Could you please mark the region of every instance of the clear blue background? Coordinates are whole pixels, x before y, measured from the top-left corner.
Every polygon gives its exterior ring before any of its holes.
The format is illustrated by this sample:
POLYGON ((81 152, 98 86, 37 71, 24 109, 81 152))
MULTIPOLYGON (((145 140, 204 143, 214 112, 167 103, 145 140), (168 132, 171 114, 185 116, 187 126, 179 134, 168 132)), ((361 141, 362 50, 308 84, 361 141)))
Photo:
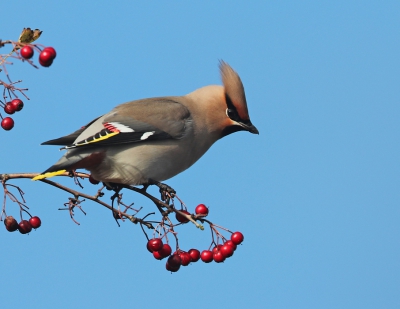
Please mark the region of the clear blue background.
MULTIPOLYGON (((56 161, 61 154, 57 147, 39 146, 41 142, 71 132, 120 103, 140 98, 167 95, 182 95, 207 84, 219 84, 218 60, 223 59, 239 72, 245 86, 252 121, 260 131, 260 136, 240 132, 221 140, 189 170, 168 181, 192 210, 200 202, 210 206, 210 220, 245 234, 245 241, 232 258, 221 264, 197 263, 172 274, 164 270, 164 262, 155 261, 145 248, 145 239, 139 227, 127 222, 118 228, 107 210, 92 202, 83 203, 87 216, 77 212, 78 227, 70 220, 67 212, 58 210, 70 195, 45 185, 24 180, 11 182, 22 187, 32 214, 42 217, 43 226, 29 235, 1 232, 0 284, 2 308, 18 307, 41 308, 142 308, 146 306, 176 308, 400 308, 400 196, 399 192, 400 46, 400 1, 103 1, 98 3, 79 1, 14 1, 2 4, 1 39, 17 39, 23 27, 41 28, 44 32, 38 43, 56 47, 58 55, 52 67, 36 70, 17 61, 7 69, 14 80, 23 79, 31 100, 15 118, 15 128, 9 132, 1 131, 0 172, 41 172, 56 161)), ((189 224, 178 229, 182 249, 207 248, 210 241, 209 230, 202 232, 189 224)), ((152 212, 152 204, 137 195, 125 193, 125 200, 152 212)), ((18 216, 17 206, 8 201, 8 213, 18 216)), ((85 191, 94 195, 97 188, 85 183, 85 191)), ((63 183, 73 186, 72 180, 62 179, 63 183)))

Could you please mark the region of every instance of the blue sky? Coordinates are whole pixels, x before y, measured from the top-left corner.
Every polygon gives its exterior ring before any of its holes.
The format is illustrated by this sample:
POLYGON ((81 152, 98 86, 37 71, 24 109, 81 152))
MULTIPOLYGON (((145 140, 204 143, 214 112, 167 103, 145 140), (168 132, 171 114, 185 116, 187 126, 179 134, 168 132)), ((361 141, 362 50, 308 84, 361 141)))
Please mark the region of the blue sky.
MULTIPOLYGON (((125 222, 119 229, 106 209, 88 201, 83 204, 87 216, 77 213, 78 227, 70 220, 67 212, 58 210, 68 199, 69 195, 40 183, 23 180, 11 182, 22 187, 32 214, 42 217, 42 227, 29 235, 1 232, 1 286, 3 307, 28 305, 32 308, 126 308, 152 306, 187 308, 247 307, 252 308, 400 308, 400 226, 399 162, 400 76, 400 3, 396 1, 176 1, 135 1, 103 2, 97 5, 82 1, 54 2, 9 1, 3 8, 0 39, 17 39, 23 27, 39 28, 44 31, 38 43, 54 46, 59 54, 51 67, 37 70, 19 62, 8 68, 13 80, 22 79, 31 99, 15 118, 16 126, 11 132, 0 131, 2 143, 0 173, 41 172, 56 161, 61 154, 56 147, 38 146, 42 142, 71 132, 120 103, 140 98, 169 95, 183 95, 207 84, 219 84, 218 59, 226 60, 240 75, 245 87, 251 119, 260 131, 258 136, 242 132, 231 135, 218 142, 190 169, 168 181, 192 210, 199 202, 210 206, 210 221, 244 233, 245 240, 233 257, 222 264, 195 263, 172 275, 146 251, 146 240, 138 226, 125 222)), ((211 235, 186 224, 178 230, 182 249, 208 247, 211 235)), ((151 211, 152 204, 136 194, 125 193, 126 200, 151 211)), ((16 206, 8 202, 8 214, 19 215, 16 206)), ((97 188, 85 183, 85 191, 94 194, 97 188)), ((66 184, 73 185, 71 180, 59 180, 66 184)))

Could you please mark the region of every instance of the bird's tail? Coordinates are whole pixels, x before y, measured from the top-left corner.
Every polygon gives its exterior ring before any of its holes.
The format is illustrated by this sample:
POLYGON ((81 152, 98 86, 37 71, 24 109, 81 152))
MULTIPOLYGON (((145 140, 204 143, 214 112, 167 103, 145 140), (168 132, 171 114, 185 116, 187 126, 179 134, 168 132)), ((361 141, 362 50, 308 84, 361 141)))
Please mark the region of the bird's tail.
POLYGON ((62 169, 64 170, 60 170, 52 172, 43 172, 43 173, 36 176, 31 179, 34 181, 43 179, 48 178, 59 175, 63 174, 68 170, 62 169))
POLYGON ((83 166, 79 166, 79 162, 83 161, 88 155, 88 154, 77 153, 75 154, 71 152, 70 152, 61 157, 59 161, 50 167, 42 173, 39 175, 31 179, 34 180, 39 180, 63 174, 64 173, 75 169, 85 167, 83 166))
POLYGON ((105 156, 105 152, 99 151, 95 151, 91 148, 86 152, 84 152, 79 149, 69 150, 65 155, 61 157, 59 161, 45 171, 39 175, 31 179, 34 180, 39 180, 55 176, 60 175, 66 172, 71 171, 78 169, 86 169, 90 170, 91 167, 94 167, 101 163, 105 156))

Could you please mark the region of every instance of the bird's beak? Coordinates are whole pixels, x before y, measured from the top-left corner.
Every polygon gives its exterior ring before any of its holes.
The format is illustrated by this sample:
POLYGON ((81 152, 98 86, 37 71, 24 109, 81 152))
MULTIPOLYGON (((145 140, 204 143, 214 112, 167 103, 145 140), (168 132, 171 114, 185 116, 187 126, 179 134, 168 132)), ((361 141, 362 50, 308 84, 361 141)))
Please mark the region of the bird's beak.
POLYGON ((255 134, 259 134, 259 132, 257 128, 249 121, 246 121, 246 123, 242 122, 239 122, 240 126, 242 126, 244 130, 245 130, 251 133, 255 134))

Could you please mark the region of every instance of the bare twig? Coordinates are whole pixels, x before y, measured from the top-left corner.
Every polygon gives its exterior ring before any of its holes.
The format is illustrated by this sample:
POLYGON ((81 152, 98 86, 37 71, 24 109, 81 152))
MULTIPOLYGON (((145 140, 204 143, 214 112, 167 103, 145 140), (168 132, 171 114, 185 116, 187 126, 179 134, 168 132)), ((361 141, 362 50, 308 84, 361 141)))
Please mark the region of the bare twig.
MULTIPOLYGON (((45 183, 67 192, 73 195, 76 200, 79 200, 80 197, 90 200, 99 204, 120 215, 124 218, 126 218, 130 221, 135 224, 140 223, 146 226, 147 228, 152 229, 154 228, 152 224, 148 222, 124 212, 119 212, 110 205, 106 203, 99 199, 99 191, 94 196, 81 192, 75 190, 55 182, 51 181, 47 179, 42 179, 41 182, 45 183)), ((36 173, 16 173, 14 174, 0 174, 0 179, 5 185, 5 182, 11 179, 31 179, 40 174, 36 173)), ((75 176, 82 178, 89 178, 89 175, 85 173, 75 173, 75 176)), ((71 177, 70 173, 66 172, 63 174, 57 176, 71 177)), ((5 206, 5 200, 4 203, 5 206)))

